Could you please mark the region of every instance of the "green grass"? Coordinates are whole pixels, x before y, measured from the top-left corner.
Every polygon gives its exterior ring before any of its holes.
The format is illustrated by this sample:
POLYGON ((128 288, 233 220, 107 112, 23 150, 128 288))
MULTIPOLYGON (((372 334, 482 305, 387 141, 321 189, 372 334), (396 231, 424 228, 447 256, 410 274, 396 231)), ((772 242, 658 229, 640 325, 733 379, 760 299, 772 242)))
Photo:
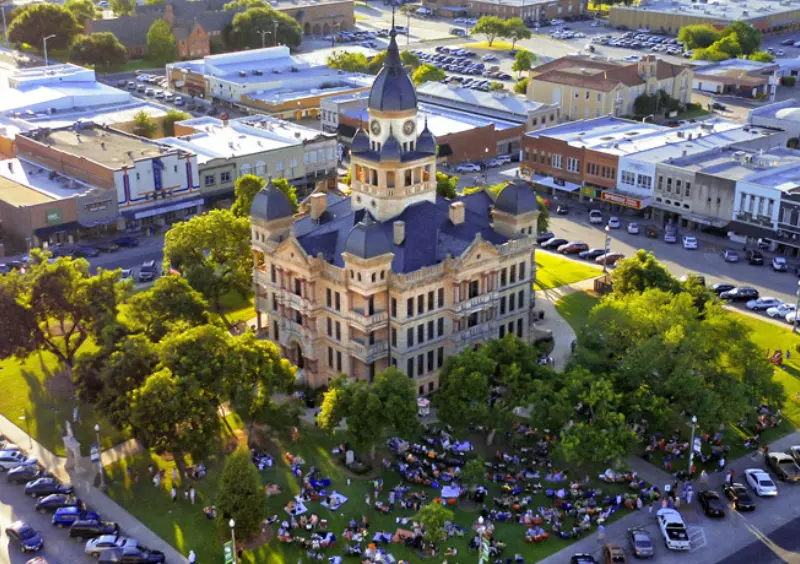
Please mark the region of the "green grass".
MULTIPOLYGON (((169 492, 172 463, 148 453, 142 453, 119 464, 110 470, 111 483, 109 495, 185 555, 191 549, 210 558, 221 553, 222 539, 214 523, 206 519, 202 512, 203 507, 214 502, 214 494, 222 463, 221 455, 208 462, 209 475, 195 484, 198 492, 198 503, 193 506, 182 499, 174 505, 169 499, 169 492), (167 479, 159 491, 147 480, 147 464, 155 464, 167 470, 167 479), (140 483, 133 483, 125 469, 129 466, 140 474, 140 483)), ((339 537, 336 549, 327 550, 327 556, 342 554, 345 542, 340 535, 349 519, 359 520, 363 513, 369 518, 371 535, 380 529, 393 533, 398 526, 395 521, 396 516, 412 516, 411 510, 398 510, 387 516, 365 506, 364 498, 367 493, 372 497, 371 484, 368 479, 351 476, 351 485, 346 484, 347 475, 331 454, 331 449, 342 439, 325 434, 314 428, 304 428, 299 443, 293 444, 290 440, 276 439, 270 451, 276 458, 276 466, 262 473, 264 481, 280 484, 282 493, 269 499, 268 514, 278 514, 281 519, 288 518, 283 506, 299 491, 299 483, 281 457, 286 451, 301 456, 306 460, 305 471, 313 465, 333 481, 332 487, 350 499, 338 512, 332 512, 313 502, 309 504, 310 511, 329 521, 328 529, 339 537)), ((504 556, 523 553, 527 561, 537 561, 568 546, 568 542, 553 538, 539 545, 524 544, 524 527, 513 523, 498 523, 496 536, 508 544, 504 556)), ((306 560, 303 553, 293 546, 274 541, 244 554, 246 563, 292 563, 306 560)), ((388 546, 396 558, 414 562, 420 561, 420 556, 400 544, 388 546)), ((479 514, 455 507, 455 521, 468 529, 479 514)), ((399 482, 399 474, 382 470, 380 474, 384 481, 384 492, 380 499, 386 501, 389 489, 399 482)), ((457 547, 466 558, 470 534, 462 538, 451 538, 445 545, 457 547)), ((544 495, 536 495, 532 506, 552 505, 544 495)), ((620 487, 596 484, 609 494, 615 494, 620 487)), ((492 484, 487 501, 499 493, 499 487, 492 484)), ((434 490, 427 488, 426 492, 431 500, 434 490)), ((617 519, 626 512, 618 512, 617 519)))
POLYGON ((578 335, 580 329, 585 326, 590 312, 593 307, 599 303, 599 298, 590 293, 581 291, 568 294, 557 301, 555 305, 557 311, 567 322, 578 335))
POLYGON ((601 274, 600 270, 592 266, 547 253, 536 253, 535 259, 537 268, 534 289, 540 290, 558 287, 593 278, 601 274))
POLYGON ((140 70, 158 69, 163 70, 164 65, 145 59, 132 59, 121 65, 114 66, 107 69, 102 69, 102 73, 115 73, 128 72, 140 70))
POLYGON ((243 297, 236 292, 232 291, 222 296, 220 302, 222 307, 220 312, 212 312, 211 317, 212 321, 219 321, 227 327, 239 321, 248 321, 256 316, 253 296, 243 297))

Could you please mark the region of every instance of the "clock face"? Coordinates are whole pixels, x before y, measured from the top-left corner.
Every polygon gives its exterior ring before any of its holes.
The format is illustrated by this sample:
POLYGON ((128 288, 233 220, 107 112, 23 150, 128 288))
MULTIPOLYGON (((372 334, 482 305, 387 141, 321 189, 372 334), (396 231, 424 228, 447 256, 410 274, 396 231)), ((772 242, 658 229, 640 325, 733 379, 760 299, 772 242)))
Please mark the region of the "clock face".
POLYGON ((414 133, 415 129, 415 125, 414 121, 409 119, 410 120, 405 121, 403 125, 403 133, 407 136, 408 136, 414 133))
POLYGON ((371 132, 375 135, 380 135, 381 131, 381 128, 380 124, 377 120, 373 120, 370 125, 371 132))

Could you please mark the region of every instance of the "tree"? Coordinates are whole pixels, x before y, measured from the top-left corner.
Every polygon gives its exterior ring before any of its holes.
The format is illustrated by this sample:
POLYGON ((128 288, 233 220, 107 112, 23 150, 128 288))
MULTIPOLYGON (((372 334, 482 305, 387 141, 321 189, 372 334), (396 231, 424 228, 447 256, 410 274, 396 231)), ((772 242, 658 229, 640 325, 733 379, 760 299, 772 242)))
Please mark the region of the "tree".
POLYGON ((261 477, 257 468, 250 460, 250 452, 244 447, 240 447, 231 455, 226 458, 224 468, 220 476, 216 502, 217 512, 217 523, 221 534, 226 536, 230 534, 229 520, 233 519, 236 525, 236 533, 238 538, 245 540, 257 534, 260 530, 261 524, 267 515, 267 498, 262 485, 261 477))
POLYGON ((656 109, 656 95, 640 94, 634 101, 634 111, 636 115, 645 116, 655 113, 656 109))
POLYGON ((488 410, 487 399, 489 395, 489 375, 494 372, 494 363, 479 351, 466 350, 457 356, 448 358, 440 372, 440 381, 439 390, 435 400, 438 421, 446 425, 450 425, 459 430, 464 430, 472 423, 484 422, 487 418, 488 410))
MULTIPOLYGON (((400 52, 400 55, 403 66, 412 71, 416 70, 420 65, 420 60, 418 56, 410 51, 405 50, 400 52)), ((367 72, 371 74, 377 74, 383 66, 386 55, 386 49, 373 57, 371 61, 369 61, 367 72)))
POLYGON ((731 58, 736 58, 744 53, 738 34, 730 34, 723 37, 712 45, 707 51, 719 51, 727 54, 731 58))
POLYGON ((141 109, 134 117, 133 133, 138 136, 146 138, 152 138, 158 129, 158 125, 153 120, 148 113, 141 109))
POLYGON ((769 63, 774 62, 776 56, 766 51, 756 51, 748 55, 748 59, 758 62, 769 63))
POLYGON ((165 136, 175 136, 175 123, 183 120, 191 119, 191 115, 185 112, 173 108, 172 107, 162 119, 162 125, 165 136))
POLYGON ((160 4, 165 3, 166 0, 145 0, 145 5, 156 5, 160 4))
POLYGON ((633 256, 619 261, 611 274, 615 294, 624 295, 632 293, 640 294, 646 290, 654 288, 669 292, 675 292, 678 288, 678 282, 664 266, 656 259, 654 253, 641 249, 633 256))
POLYGON ((486 474, 486 469, 484 460, 479 457, 470 460, 464 465, 461 471, 459 481, 464 485, 468 487, 473 487, 478 485, 484 478, 486 474))
POLYGON ((521 18, 516 17, 508 19, 504 23, 505 29, 501 35, 512 40, 512 50, 514 49, 517 41, 525 39, 530 39, 532 34, 530 30, 521 18))
POLYGON ((488 88, 492 91, 499 91, 504 89, 505 85, 501 82, 492 82, 488 88))
POLYGON ((526 77, 516 82, 513 88, 514 92, 518 94, 525 95, 527 91, 530 80, 528 77, 526 77))
POLYGON ((516 54, 514 62, 512 66, 512 70, 517 72, 520 77, 522 72, 527 71, 531 69, 534 61, 533 54, 528 51, 521 50, 516 54))
POLYGON ((75 37, 82 32, 83 26, 77 22, 73 13, 63 6, 51 3, 38 3, 26 5, 14 11, 15 15, 8 27, 8 39, 13 43, 30 45, 41 52, 43 48, 43 38, 53 35, 46 44, 51 49, 66 49, 75 37))
POLYGON ((698 24, 696 25, 689 25, 681 27, 677 37, 679 42, 684 44, 687 50, 691 50, 701 48, 708 48, 721 37, 720 31, 708 24, 698 24))
POLYGON ((394 434, 402 436, 410 436, 417 428, 417 408, 416 387, 414 381, 394 367, 389 367, 375 378, 372 389, 381 401, 385 428, 394 434))
POLYGON ((223 7, 224 10, 229 11, 236 11, 245 9, 250 8, 258 7, 260 8, 267 7, 268 3, 264 0, 235 0, 225 4, 223 7))
POLYGON ((179 276, 172 275, 158 278, 152 287, 136 294, 130 300, 127 315, 134 329, 142 332, 153 342, 158 342, 173 329, 198 326, 208 323, 207 304, 200 293, 193 289, 185 279, 179 276))
POLYGON ((273 180, 273 185, 281 191, 287 198, 292 207, 294 213, 298 212, 298 205, 296 187, 289 184, 287 178, 278 178, 273 180))
POLYGON ((109 6, 115 16, 129 15, 133 15, 135 13, 136 5, 136 0, 109 0, 109 6))
POLYGON ((412 74, 412 79, 417 86, 426 82, 435 82, 443 80, 446 75, 445 71, 429 63, 424 63, 412 74))
POLYGON ((454 518, 454 513, 442 505, 436 502, 432 502, 421 507, 414 518, 414 520, 420 523, 424 530, 424 538, 429 542, 435 543, 440 542, 446 539, 445 522, 453 522, 454 518))
POLYGON ((249 294, 252 284, 252 255, 250 251, 250 223, 248 219, 236 217, 228 210, 213 210, 186 221, 176 224, 166 233, 164 249, 164 268, 174 267, 182 274, 193 288, 201 293, 207 301, 219 309, 221 296, 228 292, 235 291, 244 296, 249 294))
POLYGON ((328 57, 327 62, 328 67, 349 72, 369 73, 369 63, 366 57, 363 53, 351 53, 344 51, 336 51, 328 57))
POLYGON ((175 38, 171 31, 168 23, 161 19, 157 19, 151 26, 147 34, 147 58, 152 61, 157 63, 164 64, 177 59, 177 48, 175 38))
POLYGON ((81 26, 85 25, 86 21, 95 19, 98 11, 94 3, 90 0, 66 0, 62 6, 72 13, 76 20, 81 26))
POLYGON ((270 37, 274 44, 281 44, 291 47, 297 47, 301 42, 303 34, 300 24, 292 16, 276 10, 271 6, 249 8, 245 11, 237 13, 232 20, 232 26, 227 38, 234 44, 229 47, 248 48, 262 48, 264 41, 259 31, 269 31, 274 34, 277 29, 277 42, 275 37, 270 37))
POLYGON ((73 43, 70 52, 70 60, 79 64, 107 69, 107 68, 124 64, 128 57, 128 51, 118 40, 114 34, 109 32, 99 32, 88 36, 84 35, 78 36, 73 43))
POLYGON ((537 201, 539 209, 539 214, 537 220, 537 233, 544 233, 548 231, 550 219, 550 212, 543 199, 537 195, 537 201))
POLYGON ((236 179, 235 186, 235 201, 231 208, 231 212, 238 217, 249 217, 253 201, 256 195, 265 187, 265 183, 264 179, 258 176, 250 174, 245 174, 236 179))
POLYGON ((758 50, 761 44, 761 33, 748 23, 738 20, 723 29, 720 35, 721 39, 732 35, 736 35, 736 43, 741 47, 741 52, 748 55, 758 50))
POLYGON ((88 262, 83 259, 60 258, 52 264, 45 260, 48 255, 34 249, 31 254, 33 259, 23 274, 0 277, 0 358, 16 357, 24 359, 43 348, 55 355, 57 359, 71 369, 74 365, 77 352, 90 336, 100 339, 104 328, 115 323, 119 304, 126 288, 119 282, 119 271, 99 270, 96 275, 90 275, 88 262))
POLYGON ((488 43, 489 47, 491 47, 494 41, 498 36, 502 36, 506 31, 505 21, 497 16, 482 16, 471 30, 472 35, 479 34, 484 35, 488 43))
POLYGON ((442 197, 448 199, 453 199, 457 197, 457 190, 459 179, 457 176, 450 176, 444 173, 437 171, 436 173, 437 187, 437 194, 442 197))

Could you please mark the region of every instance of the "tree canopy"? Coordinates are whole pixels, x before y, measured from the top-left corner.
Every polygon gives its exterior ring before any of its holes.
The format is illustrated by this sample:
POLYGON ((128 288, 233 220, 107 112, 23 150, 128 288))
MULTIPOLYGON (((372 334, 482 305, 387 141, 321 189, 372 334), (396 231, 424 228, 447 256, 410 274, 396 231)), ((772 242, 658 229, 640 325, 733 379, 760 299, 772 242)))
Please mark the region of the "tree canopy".
POLYGON ((451 176, 438 171, 436 172, 437 188, 437 194, 442 197, 449 199, 457 198, 457 190, 459 179, 457 176, 451 176))
POLYGON ((98 10, 92 0, 66 0, 63 5, 63 7, 70 11, 75 17, 77 22, 82 26, 84 25, 87 20, 93 20, 97 16, 98 10))
POLYGON ((78 64, 94 66, 103 69, 124 64, 128 57, 127 49, 121 44, 113 33, 107 32, 99 32, 88 36, 84 35, 78 36, 73 43, 70 52, 70 60, 78 64))
POLYGON ((443 80, 446 75, 445 71, 429 63, 424 63, 412 74, 412 79, 417 86, 426 82, 435 82, 443 80))
POLYGON ((186 120, 191 118, 191 115, 186 112, 173 108, 172 107, 162 119, 162 127, 164 131, 164 135, 170 137, 175 135, 175 123, 186 120))
POLYGON ((159 342, 171 330, 202 325, 208 322, 207 304, 200 293, 193 289, 185 279, 179 276, 171 275, 159 277, 153 286, 132 296, 130 300, 127 315, 134 330, 140 331, 153 342, 159 342))
POLYGON ((435 543, 440 542, 446 538, 445 525, 448 521, 453 523, 454 519, 453 512, 441 504, 434 501, 421 507, 415 516, 414 520, 420 523, 424 530, 424 537, 427 541, 435 543))
POLYGON ((147 34, 147 58, 152 61, 162 64, 177 60, 177 45, 174 37, 167 22, 161 19, 157 19, 151 26, 147 34))
POLYGON ((267 31, 274 34, 277 30, 277 43, 274 37, 271 37, 272 44, 281 44, 291 47, 297 47, 301 42, 303 35, 301 26, 294 18, 287 14, 279 11, 268 5, 249 8, 243 12, 238 13, 234 16, 230 31, 227 35, 226 41, 230 47, 247 48, 261 48, 264 41, 259 31, 267 31))
POLYGON ((525 95, 527 91, 530 80, 528 77, 526 77, 519 80, 515 83, 513 88, 514 92, 518 94, 525 95))
POLYGON ((267 515, 267 497, 262 486, 261 477, 257 468, 250 460, 250 453, 245 447, 241 447, 231 455, 226 457, 225 465, 219 480, 216 503, 217 511, 217 523, 221 534, 227 537, 230 533, 229 520, 234 519, 236 526, 236 533, 241 539, 246 539, 258 533, 262 523, 267 515))
POLYGON ((505 29, 501 35, 512 40, 512 50, 515 46, 517 41, 524 39, 530 39, 532 35, 530 30, 521 18, 515 17, 516 18, 511 18, 505 21, 505 29))
POLYGON ((350 72, 369 73, 369 62, 366 56, 362 53, 351 53, 343 50, 332 53, 327 60, 327 65, 331 68, 350 72))
MULTIPOLYGON (((413 72, 415 70, 420 66, 420 60, 417 55, 407 50, 402 50, 400 53, 402 64, 413 72)), ((377 74, 381 69, 384 63, 387 51, 385 50, 374 56, 368 65, 367 70, 370 74, 377 74)))
POLYGON ((136 0, 109 0, 109 6, 115 16, 127 15, 131 15, 135 12, 136 4, 136 0))
POLYGON ((249 217, 253 201, 256 195, 265 187, 265 183, 264 179, 258 176, 250 174, 245 174, 236 179, 234 190, 235 196, 235 201, 231 208, 231 212, 238 217, 249 217))
POLYGON ((698 24, 694 25, 688 25, 681 27, 677 37, 679 42, 684 44, 687 49, 707 48, 721 38, 720 31, 711 25, 707 24, 698 24))
POLYGON ((76 19, 74 14, 66 7, 51 3, 28 4, 13 11, 14 16, 8 27, 8 38, 13 43, 20 44, 24 43, 36 48, 40 53, 44 49, 43 38, 53 35, 47 42, 48 49, 64 49, 68 47, 76 36, 82 32, 83 27, 76 19))
POLYGON ((512 70, 517 72, 520 77, 522 72, 527 71, 531 69, 534 61, 534 57, 532 53, 524 50, 521 50, 516 54, 514 62, 512 66, 512 70))
POLYGON ((158 126, 148 113, 143 110, 141 110, 135 114, 134 119, 133 133, 141 137, 152 138, 158 129, 158 126))
POLYGON ((489 45, 491 47, 495 39, 499 36, 504 36, 507 30, 505 21, 499 17, 495 16, 482 16, 471 30, 471 34, 476 35, 483 35, 486 39, 489 45))
POLYGON ((289 184, 288 180, 285 178, 273 179, 273 185, 281 191, 287 198, 292 207, 294 214, 298 211, 297 191, 295 186, 289 184))
POLYGON ((741 21, 737 21, 719 31, 708 24, 684 26, 679 33, 678 39, 690 49, 694 49, 693 59, 699 60, 720 61, 744 55, 755 60, 767 62, 768 54, 757 54, 761 43, 761 33, 747 23, 741 21))

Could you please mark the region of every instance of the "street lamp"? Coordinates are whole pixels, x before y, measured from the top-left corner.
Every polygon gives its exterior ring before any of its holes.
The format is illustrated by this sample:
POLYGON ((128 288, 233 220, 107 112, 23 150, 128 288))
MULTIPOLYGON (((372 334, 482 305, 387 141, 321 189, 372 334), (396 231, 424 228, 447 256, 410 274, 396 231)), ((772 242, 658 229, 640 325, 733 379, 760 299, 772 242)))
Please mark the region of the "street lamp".
POLYGON ((610 251, 610 227, 606 224, 605 230, 606 234, 605 239, 605 251, 603 263, 603 273, 607 276, 607 256, 610 251))
POLYGON ((52 38, 56 37, 56 34, 52 34, 43 38, 43 45, 44 57, 45 67, 49 66, 48 65, 47 46, 47 41, 52 38))
POLYGON ((105 490, 104 476, 102 460, 101 456, 100 437, 100 425, 95 423, 94 429, 96 433, 96 437, 98 458, 98 466, 100 477, 100 486, 101 490, 105 490))
POLYGON ((331 48, 335 47, 336 33, 334 30, 335 29, 341 30, 341 23, 334 23, 331 28, 331 48))
POLYGON ((798 289, 796 293, 797 297, 796 303, 795 316, 793 327, 793 333, 798 333, 798 325, 800 322, 800 281, 798 281, 798 289))
POLYGON ((691 429, 692 427, 691 435, 689 461, 689 479, 691 479, 692 470, 694 454, 694 447, 695 431, 697 422, 697 418, 693 415, 691 419, 691 429))
POLYGON ((230 527, 231 531, 232 546, 233 554, 233 558, 234 564, 237 564, 237 556, 235 540, 235 534, 234 532, 235 522, 233 518, 231 518, 228 523, 230 527))
POLYGON ((262 40, 262 48, 265 48, 265 36, 268 35, 272 35, 272 31, 258 30, 257 29, 257 33, 261 36, 262 40))

